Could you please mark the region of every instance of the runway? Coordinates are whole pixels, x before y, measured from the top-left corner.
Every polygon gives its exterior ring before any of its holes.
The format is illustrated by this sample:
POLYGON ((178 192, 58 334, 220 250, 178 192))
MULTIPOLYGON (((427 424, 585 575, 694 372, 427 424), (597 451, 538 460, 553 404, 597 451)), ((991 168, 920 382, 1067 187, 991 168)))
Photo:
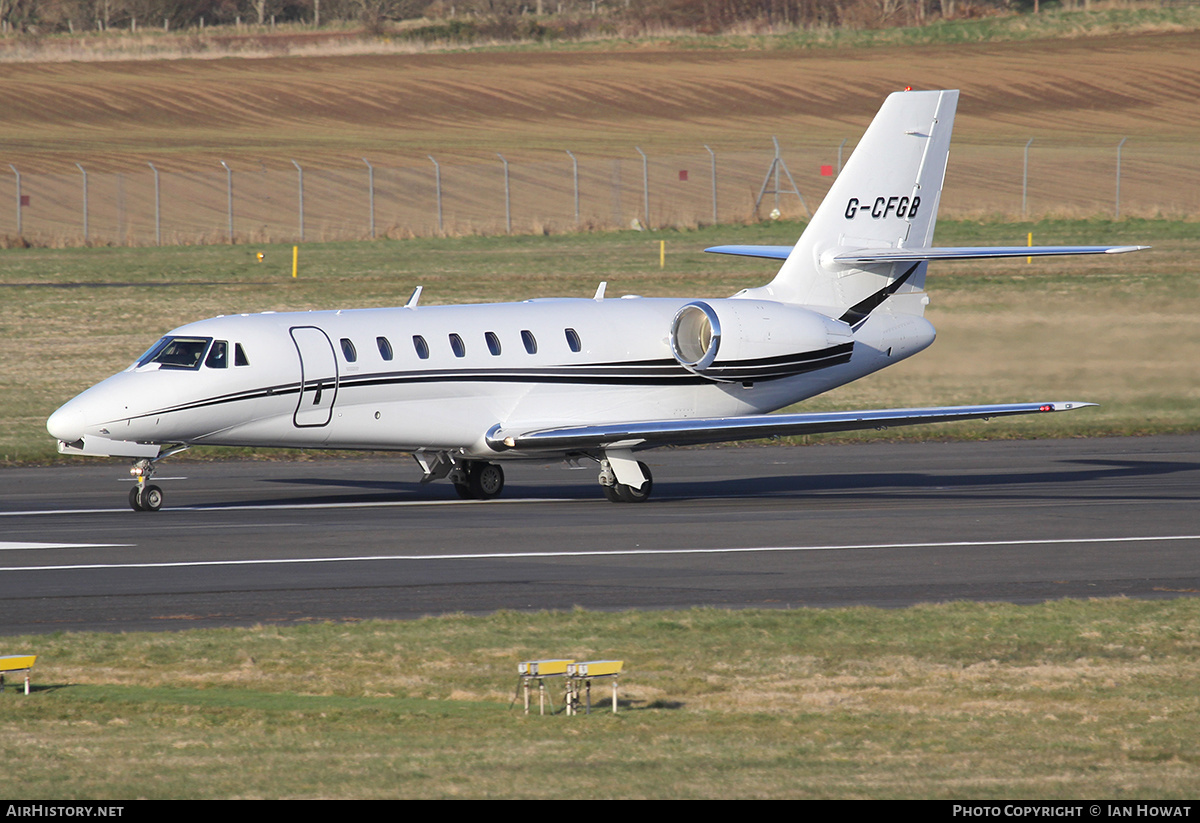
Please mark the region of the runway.
POLYGON ((504 496, 493 502, 461 502, 447 482, 421 486, 411 458, 320 459, 295 462, 163 463, 157 481, 166 491, 166 506, 159 513, 134 513, 124 501, 130 484, 124 462, 81 460, 58 468, 0 470, 0 632, 8 635, 73 630, 157 630, 331 619, 404 618, 463 611, 712 607, 891 606, 962 599, 1032 602, 1053 598, 1126 595, 1132 597, 1192 596, 1200 592, 1200 435, 1117 439, 658 450, 642 455, 654 473, 654 496, 648 503, 616 505, 602 499, 593 467, 572 471, 560 464, 508 464, 504 496))

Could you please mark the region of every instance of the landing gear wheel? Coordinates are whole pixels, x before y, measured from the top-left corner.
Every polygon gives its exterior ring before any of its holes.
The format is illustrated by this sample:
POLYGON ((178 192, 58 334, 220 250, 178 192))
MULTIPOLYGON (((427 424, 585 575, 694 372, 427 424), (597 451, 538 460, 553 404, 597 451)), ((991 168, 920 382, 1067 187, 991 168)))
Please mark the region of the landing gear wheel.
POLYGON ((502 467, 498 464, 482 462, 472 462, 467 471, 467 483, 465 488, 456 485, 459 494, 467 498, 481 500, 487 500, 497 497, 502 491, 504 484, 504 473, 502 467))
POLYGON ((639 466, 645 478, 644 484, 639 488, 635 488, 629 485, 618 483, 611 486, 603 486, 606 498, 612 502, 635 503, 645 502, 650 496, 653 484, 651 472, 645 463, 639 461, 639 466))
POLYGON ((157 511, 161 509, 164 500, 164 496, 161 488, 154 485, 147 485, 141 496, 141 502, 142 506, 145 511, 157 511))
POLYGON ((129 498, 130 507, 137 511, 158 511, 162 508, 164 496, 161 488, 155 485, 147 485, 146 487, 136 486, 130 491, 129 498))

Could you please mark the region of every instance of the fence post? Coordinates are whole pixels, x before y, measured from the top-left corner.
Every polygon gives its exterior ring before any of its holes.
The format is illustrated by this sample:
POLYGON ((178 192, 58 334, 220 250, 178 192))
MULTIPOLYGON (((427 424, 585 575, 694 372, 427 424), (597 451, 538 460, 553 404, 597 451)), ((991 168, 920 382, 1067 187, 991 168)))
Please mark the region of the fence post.
POLYGON ((573 163, 574 202, 575 223, 577 227, 580 220, 579 178, 578 177, 578 163, 576 157, 570 150, 566 150, 573 163))
POLYGON ((506 233, 511 234, 512 232, 511 208, 510 195, 509 168, 508 162, 501 154, 497 153, 503 164, 504 172, 505 194, 506 233))
POLYGON ((368 168, 369 209, 370 229, 370 235, 371 239, 375 239, 376 234, 375 221, 375 203, 374 174, 373 167, 370 162, 365 158, 361 158, 368 168))
POLYGON ((83 196, 83 230, 85 245, 88 241, 89 237, 88 210, 88 188, 87 173, 77 161, 75 164, 82 174, 83 178, 83 184, 82 188, 83 196))
POLYGON ((304 182, 303 171, 299 164, 293 159, 292 162, 298 172, 298 193, 299 225, 299 238, 302 243, 305 238, 304 213, 304 182))
POLYGON ((1115 218, 1119 220, 1120 214, 1120 200, 1121 178, 1121 164, 1122 148, 1129 137, 1124 137, 1117 146, 1116 181, 1115 218))
POLYGON ((1024 150, 1024 163, 1023 172, 1022 195, 1022 216, 1024 219, 1027 215, 1027 192, 1028 170, 1028 165, 1029 147, 1035 139, 1031 137, 1026 144, 1024 150))
POLYGON ((717 189, 716 158, 714 153, 707 144, 703 146, 710 155, 711 179, 712 209, 712 221, 715 226, 718 222, 717 189))
POLYGON ((443 216, 442 193, 440 171, 440 165, 431 155, 427 155, 435 167, 435 181, 437 202, 438 230, 439 234, 443 232, 443 216))
POLYGON ((155 223, 156 245, 162 246, 161 237, 160 186, 159 173, 154 164, 148 161, 148 166, 152 169, 154 176, 155 202, 155 223))
POLYGON ((636 151, 642 156, 643 174, 644 210, 645 229, 650 230, 649 209, 648 174, 648 163, 646 155, 640 148, 635 146, 636 151))
POLYGON ((232 171, 225 161, 221 160, 220 162, 227 172, 227 208, 228 230, 228 239, 230 244, 234 244, 233 219, 234 221, 233 202, 233 194, 232 171))
POLYGON ((16 177, 16 224, 18 237, 23 236, 22 227, 22 204, 21 181, 21 176, 19 172, 13 164, 8 164, 16 177))

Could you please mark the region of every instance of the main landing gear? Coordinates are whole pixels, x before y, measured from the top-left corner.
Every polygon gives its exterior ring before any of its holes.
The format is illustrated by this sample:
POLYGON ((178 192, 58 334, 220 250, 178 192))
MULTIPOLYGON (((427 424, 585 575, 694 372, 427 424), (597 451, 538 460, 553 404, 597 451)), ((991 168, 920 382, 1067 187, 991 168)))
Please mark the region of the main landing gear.
POLYGON ((504 474, 502 465, 480 461, 468 461, 459 472, 460 477, 456 477, 452 470, 451 475, 457 494, 464 499, 487 500, 497 497, 501 493, 504 483, 504 474))
POLYGON ((607 500, 616 503, 644 503, 650 496, 653 485, 652 475, 649 468, 644 462, 636 461, 629 457, 609 453, 600 461, 601 471, 598 479, 607 500))
POLYGON ((499 464, 476 460, 467 460, 446 452, 429 453, 419 451, 413 455, 423 472, 421 483, 428 483, 447 476, 452 482, 458 495, 463 499, 486 500, 492 499, 500 495, 504 486, 504 470, 499 464))

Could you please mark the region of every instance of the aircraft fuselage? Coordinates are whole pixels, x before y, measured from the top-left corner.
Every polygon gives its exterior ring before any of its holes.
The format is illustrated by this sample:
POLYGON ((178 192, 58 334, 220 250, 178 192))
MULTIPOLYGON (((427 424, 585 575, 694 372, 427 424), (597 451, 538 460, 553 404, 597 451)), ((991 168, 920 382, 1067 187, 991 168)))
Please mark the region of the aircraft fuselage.
POLYGON ((502 304, 273 313, 219 317, 188 324, 169 332, 164 339, 195 341, 195 363, 137 363, 88 390, 57 411, 48 424, 51 432, 67 444, 90 437, 129 442, 350 449, 451 450, 472 458, 516 457, 490 449, 482 435, 496 424, 590 425, 609 421, 746 415, 773 411, 859 377, 919 351, 933 341, 933 329, 923 318, 879 312, 858 329, 814 311, 764 300, 699 300, 632 298, 554 299, 502 304), (672 349, 673 320, 684 306, 701 302, 723 318, 721 351, 702 371, 682 364, 672 349), (217 360, 211 355, 220 343, 228 354, 217 360), (246 362, 236 363, 235 348, 246 362))

